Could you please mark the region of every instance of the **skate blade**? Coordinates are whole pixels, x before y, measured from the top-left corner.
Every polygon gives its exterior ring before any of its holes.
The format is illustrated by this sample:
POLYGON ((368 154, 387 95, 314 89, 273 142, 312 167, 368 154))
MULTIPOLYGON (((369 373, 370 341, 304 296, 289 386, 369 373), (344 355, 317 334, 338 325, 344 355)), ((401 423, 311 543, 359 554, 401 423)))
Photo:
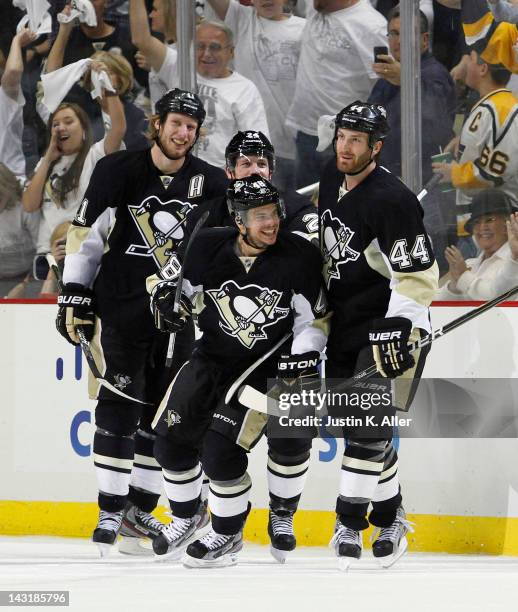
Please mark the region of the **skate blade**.
POLYGON ((277 562, 281 564, 285 564, 287 558, 290 551, 283 550, 277 549, 272 546, 270 546, 270 552, 272 556, 277 562))
POLYGON ((198 529, 186 540, 182 544, 182 545, 164 554, 158 554, 152 551, 155 557, 155 561, 159 562, 166 561, 174 561, 172 562, 180 561, 182 556, 185 552, 187 547, 193 542, 202 537, 210 530, 211 526, 210 520, 208 522, 198 529))
POLYGON ((187 547, 191 542, 191 539, 184 544, 164 554, 158 554, 153 551, 154 557, 155 562, 175 562, 180 560, 185 551, 187 547))
POLYGON ((238 563, 238 552, 224 555, 216 559, 208 560, 194 558, 187 554, 183 555, 182 562, 185 568, 216 568, 233 566, 238 563))
POLYGON ((153 556, 154 554, 151 541, 147 538, 141 538, 129 536, 122 536, 119 542, 118 549, 121 554, 136 556, 153 556))
POLYGON ((376 560, 382 569, 387 569, 396 563, 397 560, 407 551, 408 545, 406 537, 403 537, 400 542, 397 551, 391 555, 384 557, 375 557, 376 560))
POLYGON ((350 568, 355 566, 359 563, 360 559, 353 557, 339 557, 338 560, 338 569, 343 572, 347 572, 350 568))
POLYGON ((100 556, 103 559, 108 557, 113 548, 112 544, 101 543, 97 542, 95 543, 98 548, 100 556))

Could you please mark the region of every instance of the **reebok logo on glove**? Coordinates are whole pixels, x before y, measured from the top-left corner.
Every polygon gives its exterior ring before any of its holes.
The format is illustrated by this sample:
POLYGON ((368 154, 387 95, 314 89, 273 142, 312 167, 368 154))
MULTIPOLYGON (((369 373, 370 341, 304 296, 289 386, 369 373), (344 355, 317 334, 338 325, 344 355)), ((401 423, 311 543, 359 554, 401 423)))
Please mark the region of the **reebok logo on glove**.
POLYGON ((72 295, 59 295, 57 302, 60 305, 68 305, 83 306, 87 307, 92 305, 92 298, 86 296, 72 295))
POLYGON ((402 335, 402 331, 394 331, 390 332, 369 332, 369 339, 371 342, 384 341, 390 340, 401 339, 402 335))

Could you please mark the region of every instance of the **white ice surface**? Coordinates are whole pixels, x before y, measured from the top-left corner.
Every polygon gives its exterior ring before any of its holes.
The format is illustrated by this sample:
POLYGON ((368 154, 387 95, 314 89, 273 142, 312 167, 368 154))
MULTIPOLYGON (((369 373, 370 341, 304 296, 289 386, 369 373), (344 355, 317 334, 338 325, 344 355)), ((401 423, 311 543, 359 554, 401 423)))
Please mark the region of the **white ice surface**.
POLYGON ((100 560, 94 545, 86 540, 43 537, 0 537, 0 590, 70 590, 70 610, 85 611, 192 612, 247 612, 251 611, 274 612, 457 612, 518 611, 518 557, 466 556, 409 553, 389 570, 378 569, 369 551, 365 551, 362 560, 346 574, 338 571, 333 550, 324 548, 302 547, 293 552, 284 566, 279 565, 271 558, 267 547, 245 543, 238 566, 219 569, 187 569, 178 564, 156 562, 151 558, 124 556, 115 551, 105 560, 100 560))

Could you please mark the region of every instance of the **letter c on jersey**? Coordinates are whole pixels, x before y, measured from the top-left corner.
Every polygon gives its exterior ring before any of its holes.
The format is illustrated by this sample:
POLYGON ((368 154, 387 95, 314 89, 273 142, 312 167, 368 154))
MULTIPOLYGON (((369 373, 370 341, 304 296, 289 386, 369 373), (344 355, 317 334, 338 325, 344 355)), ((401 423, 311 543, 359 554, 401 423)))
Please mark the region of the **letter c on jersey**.
POLYGON ((70 430, 70 441, 75 452, 82 457, 88 457, 91 453, 90 443, 85 445, 80 442, 78 436, 78 432, 79 428, 82 423, 91 423, 91 413, 88 411, 79 411, 74 417, 71 423, 70 430))

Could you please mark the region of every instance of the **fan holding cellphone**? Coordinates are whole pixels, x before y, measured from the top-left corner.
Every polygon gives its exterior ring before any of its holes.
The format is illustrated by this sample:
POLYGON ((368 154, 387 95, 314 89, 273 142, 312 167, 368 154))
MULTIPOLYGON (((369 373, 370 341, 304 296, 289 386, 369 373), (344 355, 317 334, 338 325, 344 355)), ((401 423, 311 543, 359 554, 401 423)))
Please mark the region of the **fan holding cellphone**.
POLYGON ((375 46, 373 49, 373 54, 374 58, 373 69, 378 77, 384 79, 393 85, 398 86, 400 85, 400 64, 391 53, 387 46, 375 46))
POLYGON ((386 60, 383 59, 378 56, 387 55, 389 55, 389 51, 387 46, 375 46, 373 52, 374 50, 374 63, 386 63, 386 60))

